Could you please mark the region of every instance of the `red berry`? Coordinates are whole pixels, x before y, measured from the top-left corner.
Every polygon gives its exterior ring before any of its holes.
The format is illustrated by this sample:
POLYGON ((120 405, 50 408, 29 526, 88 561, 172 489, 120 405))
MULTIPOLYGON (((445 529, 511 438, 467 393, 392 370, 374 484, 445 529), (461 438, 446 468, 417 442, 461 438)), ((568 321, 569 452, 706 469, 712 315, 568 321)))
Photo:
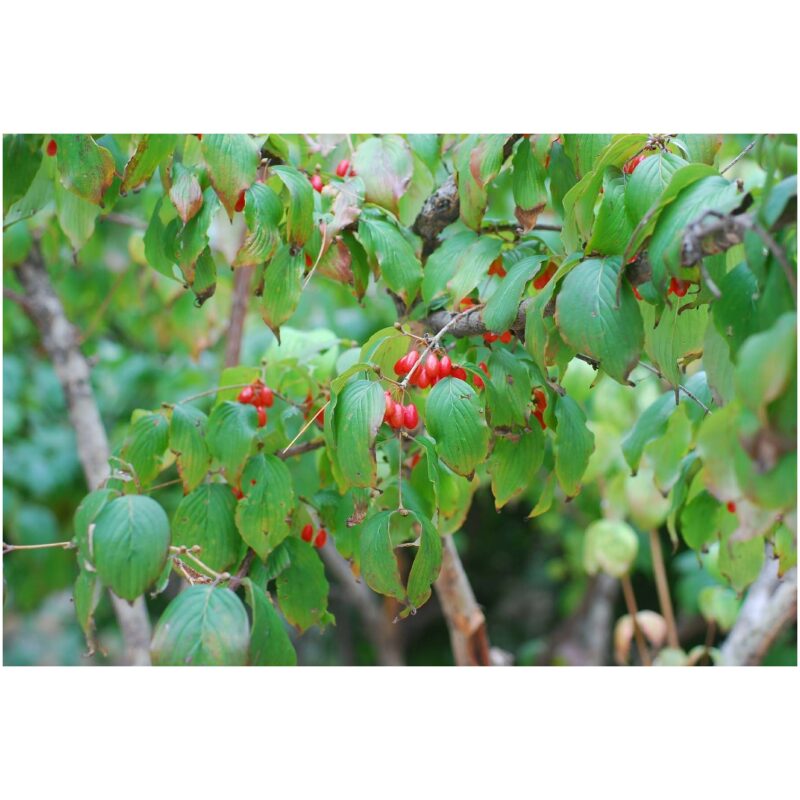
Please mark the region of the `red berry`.
POLYGON ((244 209, 245 205, 245 191, 241 191, 239 195, 234 209, 236 212, 240 212, 244 209))
POLYGON ((406 374, 410 371, 411 367, 409 363, 408 353, 406 355, 397 360, 394 366, 394 370, 397 376, 401 376, 406 374))
POLYGON ((412 430, 416 428, 419 422, 419 418, 418 411, 415 405, 412 403, 403 407, 403 424, 407 429, 412 430))
POLYGON ((480 377, 473 375, 472 378, 474 384, 477 389, 482 390, 485 386, 484 382, 480 377))
POLYGON ((493 261, 488 271, 488 275, 496 275, 500 278, 505 277, 507 273, 503 266, 502 257, 499 257, 493 261))
POLYGON ((402 404, 396 403, 393 409, 389 422, 390 426, 394 429, 399 429, 402 427, 404 419, 404 412, 402 404))
POLYGON ((477 301, 469 297, 465 297, 460 300, 459 305, 465 307, 470 307, 476 305, 477 301))
POLYGON ((452 362, 448 355, 444 355, 441 359, 439 363, 439 377, 442 378, 446 377, 451 374, 452 368, 452 362))
POLYGON ((670 282, 668 293, 672 293, 679 297, 684 297, 689 289, 690 282, 681 280, 673 277, 670 282))
POLYGON ((203 134, 194 134, 198 140, 199 141, 201 141, 203 137, 203 134))
POLYGON ((467 380, 467 373, 462 367, 458 366, 454 366, 451 371, 451 377, 453 377, 465 381, 467 380))
POLYGON ((313 261, 311 257, 307 254, 305 254, 305 264, 307 268, 309 268, 313 265, 313 261))
POLYGON ((727 510, 731 513, 736 513, 736 503, 733 501, 728 501, 726 505, 727 510))
POLYGON ((643 161, 646 156, 645 152, 640 154, 629 160, 623 167, 623 172, 628 175, 632 174, 638 165, 643 161))
POLYGON ((347 174, 350 166, 350 162, 346 159, 342 159, 337 166, 335 171, 337 176, 343 179, 347 174))
POLYGON ((496 341, 500 338, 498 335, 491 332, 487 332, 483 334, 483 339, 486 344, 489 345, 496 341))
POLYGON ((418 464, 421 459, 421 454, 420 452, 416 452, 412 457, 410 463, 410 469, 412 469, 418 464))
POLYGON ((315 416, 315 421, 320 427, 324 427, 324 415, 325 409, 323 406, 315 416))
POLYGON ((424 366, 415 373, 416 384, 419 388, 424 389, 430 386, 431 382, 431 377, 427 370, 425 366, 424 366))
POLYGON ((310 524, 306 524, 303 528, 301 532, 301 536, 302 540, 311 543, 313 536, 313 526, 310 524))
POLYGON ((231 490, 234 495, 237 499, 242 499, 244 496, 243 492, 235 486, 230 486, 231 490))
POLYGON ((547 427, 544 421, 542 412, 538 409, 534 411, 534 415, 539 422, 543 431, 547 427))
POLYGON ((267 415, 265 410, 262 406, 258 406, 256 410, 257 410, 258 420, 258 427, 261 428, 266 426, 267 422, 267 415))
POLYGON ((265 386, 261 390, 261 404, 267 408, 271 408, 274 403, 274 393, 270 388, 265 386))
POLYGON ((252 386, 247 386, 242 389, 237 398, 238 402, 245 404, 249 404, 253 402, 254 396, 254 391, 252 386))
POLYGON ((47 145, 46 150, 47 155, 51 157, 55 156, 57 152, 57 144, 54 139, 50 139, 47 145))
POLYGON ((425 367, 429 375, 433 379, 438 378, 439 372, 439 361, 434 353, 430 353, 427 358, 425 363, 425 367))
POLYGON ((554 262, 550 262, 545 270, 534 279, 533 284, 536 289, 539 290, 545 287, 557 270, 557 266, 554 262))
POLYGON ((322 192, 323 187, 324 185, 322 179, 318 174, 314 174, 310 179, 311 184, 314 189, 318 192, 322 192))
POLYGON ((481 361, 480 363, 479 361, 479 368, 488 376, 486 377, 490 377, 487 364, 485 362, 481 361))
POLYGON ((388 422, 392 416, 395 406, 395 402, 392 397, 390 391, 385 391, 385 408, 384 421, 388 422))
POLYGON ((500 340, 503 344, 507 344, 511 343, 512 335, 511 331, 507 331, 500 336, 500 340))
POLYGON ((636 286, 633 286, 633 292, 637 300, 642 301, 643 299, 636 286))
POLYGON ((542 389, 537 387, 533 390, 534 398, 534 403, 538 411, 543 411, 547 408, 547 398, 545 393, 542 389))
POLYGON ((314 541, 314 546, 318 548, 322 548, 325 544, 327 540, 327 532, 324 528, 320 529, 314 541))

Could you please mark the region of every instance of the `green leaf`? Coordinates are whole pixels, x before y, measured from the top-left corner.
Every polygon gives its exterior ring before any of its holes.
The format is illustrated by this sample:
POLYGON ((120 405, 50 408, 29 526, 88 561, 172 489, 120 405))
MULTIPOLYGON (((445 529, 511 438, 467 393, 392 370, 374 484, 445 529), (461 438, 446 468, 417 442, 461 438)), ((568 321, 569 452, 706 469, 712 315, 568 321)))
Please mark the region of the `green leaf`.
POLYGON ((655 328, 655 309, 647 303, 641 304, 645 323, 645 348, 653 364, 658 367, 665 379, 674 387, 682 382, 683 375, 680 367, 700 357, 703 352, 703 343, 708 323, 708 308, 705 304, 694 308, 681 308, 678 302, 673 302, 670 307, 665 308, 655 328))
POLYGON ((488 463, 488 470, 491 476, 492 493, 495 499, 495 506, 498 511, 510 500, 517 496, 530 486, 543 460, 544 452, 544 437, 538 424, 529 431, 497 439, 488 463))
POLYGON ((562 136, 564 149, 574 166, 576 174, 580 178, 592 171, 599 157, 612 140, 612 134, 565 134, 562 136))
POLYGON ((427 398, 425 419, 428 431, 435 440, 439 457, 458 474, 470 477, 477 466, 485 460, 488 451, 489 433, 476 392, 466 382, 453 378, 445 378, 435 385, 427 398))
POLYGON ((377 593, 395 598, 403 604, 406 600, 406 591, 402 582, 391 536, 390 525, 394 511, 383 511, 371 517, 362 524, 360 538, 359 537, 361 574, 367 585, 377 593))
POLYGON ((371 137, 360 144, 353 155, 353 166, 364 183, 366 200, 387 209, 397 215, 399 211, 399 200, 407 191, 414 169, 412 154, 407 142, 398 136, 386 135, 378 137, 371 137))
POLYGON ((556 482, 555 478, 555 474, 551 472, 547 477, 538 499, 532 510, 528 515, 527 519, 535 518, 549 511, 552 505, 556 482))
POLYGON ((487 414, 489 422, 493 428, 506 427, 513 425, 526 425, 529 416, 532 385, 530 375, 524 363, 505 349, 493 350, 489 363, 489 373, 491 378, 484 381, 487 388, 487 414))
POLYGON ((184 493, 187 494, 200 484, 206 475, 210 466, 211 458, 206 442, 205 437, 208 420, 203 412, 189 405, 178 404, 172 410, 172 416, 169 431, 169 448, 177 456, 177 466, 182 481, 184 493))
POLYGON ((728 344, 718 330, 715 324, 707 324, 703 346, 703 366, 707 375, 709 387, 713 394, 715 403, 720 406, 730 401, 734 395, 734 371, 728 344))
POLYGON ((176 163, 173 168, 172 184, 169 190, 169 197, 176 209, 180 218, 185 225, 197 214, 203 203, 203 193, 199 182, 193 171, 185 167, 180 163, 176 163))
POLYGON ((290 245, 282 245, 266 267, 262 300, 262 318, 280 341, 280 326, 294 315, 302 293, 303 283, 304 257, 301 250, 293 254, 290 245))
POLYGON ((244 213, 247 226, 247 234, 236 256, 233 265, 235 267, 260 264, 269 259, 279 241, 278 227, 283 214, 283 207, 277 194, 265 184, 255 183, 247 190, 244 213))
POLYGON ((174 250, 174 242, 168 238, 168 227, 161 218, 161 210, 165 199, 161 196, 156 203, 154 210, 144 237, 145 257, 150 266, 168 278, 177 279, 174 268, 176 261, 174 250))
POLYGON ((676 145, 679 141, 690 162, 700 162, 710 165, 714 163, 715 156, 722 143, 722 137, 717 134, 681 134, 679 139, 675 139, 676 145))
POLYGON ((213 296, 216 290, 216 264, 209 248, 208 247, 203 250, 196 263, 194 278, 192 282, 192 291, 196 298, 195 303, 195 307, 200 307, 209 299, 213 296))
POLYGON ((587 247, 587 252, 608 255, 622 255, 633 231, 633 226, 626 211, 625 204, 626 192, 624 179, 616 168, 608 168, 603 179, 603 196, 587 247))
POLYGON ((407 589, 408 610, 409 614, 421 606, 430 598, 432 585, 438 576, 441 568, 442 558, 442 543, 438 532, 431 521, 425 516, 412 512, 421 527, 418 550, 409 573, 407 589))
MULTIPOLYGON (((428 257, 423 274, 422 295, 425 302, 429 303, 434 299, 446 293, 448 283, 456 272, 460 260, 470 245, 478 241, 478 236, 474 231, 465 230, 458 232, 444 240, 440 246, 428 257)), ((491 259, 486 266, 487 272, 491 259)))
POLYGON ((605 519, 592 522, 586 530, 584 544, 584 567, 590 575, 601 571, 613 577, 620 578, 630 571, 638 550, 638 541, 635 531, 626 522, 605 519))
POLYGON ((38 172, 43 159, 42 144, 42 139, 41 135, 19 134, 3 134, 3 211, 4 217, 12 205, 27 194, 38 172))
POLYGON ((716 539, 719 531, 720 514, 723 510, 723 506, 707 491, 703 490, 696 495, 684 507, 680 516, 680 527, 682 536, 687 545, 695 550, 701 550, 716 539))
POLYGON ((194 585, 180 593, 169 605, 156 626, 151 647, 152 663, 157 666, 242 666, 246 664, 250 637, 247 613, 243 604, 236 594, 228 589, 205 585, 194 585))
POLYGON ((251 607, 252 617, 249 650, 249 664, 257 666, 295 666, 297 662, 296 652, 280 618, 272 603, 270 597, 263 589, 248 578, 243 581, 247 603, 251 607))
POLYGON ((359 362, 377 365, 383 375, 393 375, 393 367, 397 360, 407 353, 410 341, 408 336, 394 327, 388 327, 380 330, 373 334, 362 347, 359 356, 359 362))
MULTIPOLYGON (((55 159, 47 157, 41 160, 39 168, 33 180, 24 195, 10 206, 4 218, 3 224, 4 230, 15 223, 33 216, 45 208, 54 199, 56 166, 55 159)), ((14 170, 4 170, 4 187, 6 178, 14 170)), ((5 207, 6 195, 4 190, 4 209, 5 207)))
POLYGON ((731 357, 735 361, 739 349, 748 336, 755 332, 756 302, 758 295, 758 285, 755 277, 746 264, 742 262, 724 277, 719 286, 722 296, 714 302, 712 315, 714 324, 724 340, 728 343, 731 357))
POLYGON ((101 205, 103 195, 113 181, 115 173, 115 166, 113 156, 106 148, 98 146, 91 136, 75 134, 54 135, 58 147, 56 159, 61 184, 79 197, 95 205, 101 205))
POLYGON ((291 537, 286 539, 283 545, 289 553, 290 565, 278 575, 276 582, 278 602, 282 612, 288 621, 303 631, 314 625, 324 625, 334 620, 327 610, 329 585, 325 577, 323 565, 314 547, 298 538, 291 537))
MULTIPOLYGON (((224 572, 238 561, 241 545, 241 541, 234 522, 234 513, 237 509, 236 499, 227 484, 216 483, 201 485, 182 499, 175 513, 172 526, 172 545, 191 547, 198 545, 202 548, 198 557, 216 572, 224 572)), ((202 569, 190 562, 190 566, 201 573, 202 569)))
POLYGON ((735 381, 736 393, 743 405, 758 415, 762 421, 766 422, 766 406, 785 392, 796 363, 796 314, 792 312, 782 315, 771 328, 748 338, 741 347, 735 369, 735 381))
POLYGON ((338 463, 344 478, 350 486, 363 487, 374 486, 376 479, 376 466, 374 450, 374 442, 385 412, 385 400, 381 386, 378 382, 366 380, 354 380, 346 385, 339 396, 333 414, 333 418, 338 463))
POLYGON ((133 156, 126 165, 119 193, 124 196, 130 191, 135 190, 144 185, 150 178, 160 163, 170 155, 176 146, 178 137, 174 134, 144 134, 140 138, 133 156))
POLYGON ((453 277, 447 281, 447 288, 456 304, 469 294, 481 281, 487 277, 490 265, 500 254, 502 242, 499 238, 488 236, 481 236, 463 251, 456 262, 453 277))
POLYGON ((83 498, 74 515, 74 525, 75 535, 74 540, 78 548, 79 563, 92 563, 91 550, 89 536, 89 527, 106 504, 119 495, 118 491, 106 488, 93 490, 83 498))
POLYGON ((156 478, 163 468, 164 455, 168 447, 169 424, 165 416, 160 413, 147 413, 139 416, 133 424, 123 446, 121 453, 122 458, 132 466, 141 486, 146 487, 156 478))
POLYGON ((297 247, 302 247, 312 234, 314 227, 314 190, 306 177, 292 167, 286 166, 275 166, 270 169, 277 175, 286 187, 290 196, 286 217, 286 237, 289 243, 297 247))
POLYGON ((241 134, 205 134, 201 143, 202 154, 208 169, 209 177, 213 187, 232 221, 239 195, 250 187, 255 180, 260 157, 259 148, 251 137, 241 134))
POLYGON ((545 255, 524 258, 512 266, 488 301, 482 315, 485 324, 488 329, 496 333, 502 333, 510 328, 516 319, 520 302, 526 285, 533 277, 541 263, 547 259, 545 255))
POLYGON ((92 541, 92 554, 97 573, 103 583, 124 599, 132 601, 144 593, 160 574, 167 557, 170 540, 169 522, 163 508, 152 498, 141 495, 128 495, 113 499, 104 506, 96 518, 92 541))
POLYGON ((546 204, 547 200, 547 193, 545 185, 546 176, 544 169, 535 156, 531 142, 525 137, 519 144, 513 158, 512 193, 516 206, 524 210, 530 210, 546 204))
POLYGON ((87 655, 92 655, 97 649, 94 637, 95 630, 94 613, 100 600, 102 587, 97 578, 96 574, 85 569, 81 568, 73 589, 73 598, 76 616, 86 639, 88 651, 87 655))
POLYGON ((255 406, 226 401, 214 408, 209 419, 207 433, 207 444, 212 455, 220 461, 224 469, 228 482, 236 486, 245 464, 251 453, 257 428, 257 416, 255 406))
POLYGON ((622 384, 628 383, 628 376, 639 360, 644 338, 642 319, 638 304, 628 283, 623 281, 619 288, 620 305, 616 304, 618 276, 621 267, 620 258, 612 257, 604 259, 590 259, 583 262, 569 272, 563 282, 556 301, 555 321, 562 336, 570 347, 597 360, 606 373, 622 384))
POLYGON ((645 215, 660 199, 664 191, 670 183, 674 174, 681 168, 687 166, 687 162, 682 158, 671 153, 661 151, 647 158, 638 165, 633 173, 628 179, 624 197, 624 201, 628 216, 633 224, 637 224, 645 215))
POLYGON ((719 571, 730 583, 734 590, 741 592, 756 580, 762 569, 765 559, 765 544, 763 535, 745 540, 737 540, 733 532, 722 536, 719 549, 718 562, 719 571))
POLYGON ((381 275, 389 288, 402 296, 409 302, 415 295, 422 279, 422 266, 410 243, 395 226, 385 221, 363 218, 359 223, 359 235, 365 243, 365 247, 369 256, 376 261, 380 268, 381 275))
POLYGON ((191 287, 194 283, 196 263, 209 243, 209 229, 214 215, 218 208, 218 202, 213 190, 209 188, 204 192, 201 210, 178 232, 174 242, 174 257, 180 267, 186 281, 191 287))
POLYGON ((99 207, 56 184, 55 189, 55 200, 57 217, 61 228, 69 240, 74 251, 79 251, 92 236, 95 230, 95 223, 100 211, 99 207))
POLYGON ((555 472, 560 486, 568 497, 573 497, 579 492, 581 479, 585 471, 594 448, 594 434, 588 429, 584 412, 573 399, 565 395, 558 398, 555 407, 557 426, 554 448, 555 462, 555 472))
MULTIPOLYGON (((682 238, 687 226, 702 217, 705 212, 712 210, 721 213, 733 211, 741 202, 743 197, 736 184, 731 182, 720 176, 710 176, 701 179, 681 190, 675 199, 660 214, 648 246, 648 255, 652 269, 652 283, 660 293, 664 293, 669 276, 679 275, 682 238)), ((674 174, 673 179, 682 174, 681 169, 674 174)))
POLYGON ((243 539, 263 561, 289 534, 290 528, 288 520, 294 506, 294 493, 291 474, 285 464, 275 456, 259 454, 249 460, 242 476, 241 487, 245 497, 238 503, 236 510, 236 524, 243 539))
POLYGON ((725 587, 719 586, 708 586, 700 591, 698 598, 698 607, 706 622, 715 623, 723 633, 731 629, 738 616, 740 604, 735 592, 725 587))
POLYGON ((413 171, 411 180, 406 191, 399 201, 399 217, 401 224, 408 226, 412 225, 423 207, 425 202, 432 193, 435 187, 434 178, 425 162, 417 154, 412 154, 413 162, 413 171))

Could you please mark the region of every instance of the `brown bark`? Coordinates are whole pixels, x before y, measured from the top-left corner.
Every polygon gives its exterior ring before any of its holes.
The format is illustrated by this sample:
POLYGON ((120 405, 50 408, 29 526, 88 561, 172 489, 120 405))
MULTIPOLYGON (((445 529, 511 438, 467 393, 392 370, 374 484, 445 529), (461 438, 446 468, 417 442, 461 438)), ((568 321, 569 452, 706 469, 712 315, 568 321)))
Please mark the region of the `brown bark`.
MULTIPOLYGON (((38 248, 34 246, 27 261, 17 267, 16 272, 24 291, 25 307, 38 329, 65 396, 70 420, 76 434, 78 454, 89 489, 94 489, 101 485, 109 473, 108 462, 110 451, 107 438, 91 388, 89 364, 78 346, 78 332, 67 318, 62 304, 53 287, 38 248)), ((131 605, 109 592, 124 640, 126 663, 139 666, 150 664, 149 648, 151 629, 144 598, 139 598, 131 605)))
POLYGON ((234 277, 234 285, 230 317, 226 337, 226 345, 224 363, 225 367, 232 367, 238 365, 240 358, 241 347, 248 304, 250 287, 254 270, 253 266, 247 266, 236 269, 234 277))

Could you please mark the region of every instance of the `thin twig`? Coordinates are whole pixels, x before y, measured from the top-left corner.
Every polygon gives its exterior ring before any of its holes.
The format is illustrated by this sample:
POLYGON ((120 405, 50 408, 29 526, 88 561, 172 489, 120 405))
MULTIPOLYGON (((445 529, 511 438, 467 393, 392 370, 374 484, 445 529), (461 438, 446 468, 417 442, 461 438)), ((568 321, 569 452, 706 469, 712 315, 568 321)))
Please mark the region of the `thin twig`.
POLYGON ((320 261, 323 254, 326 234, 326 227, 325 223, 321 223, 320 226, 321 242, 320 249, 317 255, 317 257, 311 269, 307 275, 302 287, 303 291, 306 288, 312 277, 320 261))
POLYGON ((53 548, 58 548, 66 550, 75 549, 76 547, 75 543, 71 540, 61 542, 47 543, 28 545, 14 545, 3 542, 2 545, 2 550, 3 554, 13 551, 20 550, 37 550, 53 548))
POLYGON ((247 575, 254 559, 256 554, 252 548, 249 548, 240 567, 231 579, 229 583, 228 588, 234 591, 238 588, 247 575))
POLYGON ((183 546, 171 546, 170 551, 180 558, 184 556, 192 561, 212 576, 217 581, 227 580, 231 578, 230 573, 226 572, 220 573, 215 570, 203 562, 195 553, 201 550, 200 546, 195 545, 191 547, 183 546))
POLYGON ((251 383, 246 383, 240 384, 222 386, 207 390, 185 398, 181 400, 177 401, 176 405, 181 405, 201 398, 219 393, 223 391, 240 388, 244 388, 251 385, 251 383))
POLYGON ((640 654, 641 661, 644 666, 652 666, 651 658, 645 642, 643 634, 637 618, 638 611, 632 585, 629 576, 626 574, 619 579, 622 587, 627 609, 632 621, 635 637, 640 654))
POLYGON ((310 418, 295 437, 279 455, 279 457, 285 457, 292 446, 314 422, 321 412, 324 412, 332 400, 328 400, 323 407, 310 418))
POLYGON ((325 445, 325 439, 316 439, 290 448, 281 452, 278 457, 282 459, 285 459, 301 455, 319 449, 325 445))
POLYGON ((744 148, 730 163, 720 170, 720 174, 723 174, 729 170, 755 146, 756 142, 754 140, 744 148))
POLYGON ((667 636, 670 647, 678 649, 680 645, 669 588, 659 535, 657 530, 651 529, 649 533, 650 545, 657 591, 661 610, 667 625, 667 636))
MULTIPOLYGON (((704 403, 682 384, 678 384, 677 387, 679 391, 683 393, 692 400, 704 410, 705 414, 710 414, 711 412, 709 408, 704 403)), ((640 360, 637 365, 643 367, 661 379, 664 379, 663 374, 656 368, 640 360)))
POLYGON ((161 483, 151 487, 144 493, 148 494, 155 491, 175 485, 182 483, 182 479, 178 478, 161 483))
POLYGON ((107 221, 141 230, 146 230, 148 226, 147 222, 134 216, 115 212, 99 217, 100 221, 107 221))

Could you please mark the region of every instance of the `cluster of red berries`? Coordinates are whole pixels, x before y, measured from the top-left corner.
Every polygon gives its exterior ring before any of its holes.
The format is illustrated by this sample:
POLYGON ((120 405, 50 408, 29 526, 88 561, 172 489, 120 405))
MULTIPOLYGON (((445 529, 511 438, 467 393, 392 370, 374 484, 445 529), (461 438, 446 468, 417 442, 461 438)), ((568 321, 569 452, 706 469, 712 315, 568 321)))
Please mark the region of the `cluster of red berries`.
POLYGON ((554 262, 549 262, 548 265, 543 272, 536 277, 533 282, 534 288, 540 290, 544 288, 556 272, 559 266, 554 262))
POLYGON ((263 384, 260 380, 256 380, 250 385, 243 388, 237 398, 238 403, 249 404, 255 406, 258 414, 258 427, 264 427, 267 423, 267 419, 266 408, 272 407, 274 400, 274 395, 271 389, 263 384))
POLYGON ((671 279, 669 288, 667 294, 674 294, 678 297, 684 297, 688 291, 691 284, 689 281, 685 281, 673 277, 671 279))
POLYGON ((488 271, 489 276, 493 275, 497 275, 501 279, 505 277, 507 273, 503 265, 502 259, 503 258, 499 257, 492 262, 488 271))
POLYGON ((509 344, 512 339, 512 331, 507 331, 500 335, 490 332, 483 333, 483 339, 486 344, 489 345, 498 340, 505 344, 509 344))
POLYGON ((638 165, 647 157, 648 153, 644 152, 637 155, 631 159, 623 165, 623 173, 628 175, 632 174, 638 165))
POLYGON ((383 421, 390 425, 393 429, 398 430, 403 427, 409 430, 413 430, 419 425, 419 415, 416 406, 412 403, 405 405, 394 400, 391 395, 390 391, 385 391, 385 399, 386 407, 383 421))
POLYGON ((327 540, 327 531, 323 528, 319 529, 315 537, 313 526, 310 524, 306 524, 301 531, 301 539, 306 542, 311 543, 313 539, 313 545, 318 548, 322 548, 325 544, 327 540))
POLYGON ((543 418, 543 414, 547 406, 547 400, 546 393, 539 387, 533 389, 534 405, 534 415, 539 422, 542 429, 546 429, 546 424, 543 418))
POLYGON ((394 372, 399 376, 408 375, 414 368, 410 383, 422 389, 429 388, 436 384, 439 380, 448 376, 459 377, 464 380, 466 376, 465 370, 453 365, 450 358, 445 353, 440 360, 434 353, 430 352, 421 367, 414 369, 421 356, 417 350, 411 350, 394 364, 394 372))

